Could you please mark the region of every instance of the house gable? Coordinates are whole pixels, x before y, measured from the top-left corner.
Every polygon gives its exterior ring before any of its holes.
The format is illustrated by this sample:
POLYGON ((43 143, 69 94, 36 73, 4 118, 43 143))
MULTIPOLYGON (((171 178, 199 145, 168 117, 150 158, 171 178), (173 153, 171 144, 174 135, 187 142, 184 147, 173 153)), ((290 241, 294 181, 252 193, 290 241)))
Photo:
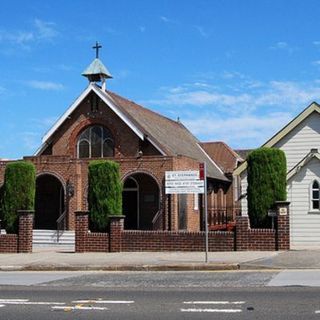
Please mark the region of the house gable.
MULTIPOLYGON (((264 144, 261 147, 274 147, 279 148, 286 152, 288 167, 289 170, 306 154, 315 146, 310 147, 309 142, 313 145, 317 142, 320 146, 320 136, 318 130, 320 130, 320 106, 315 102, 314 102, 305 109, 282 129, 264 144), (300 153, 296 153, 297 150, 288 152, 291 144, 294 150, 293 144, 297 143, 300 140, 300 146, 302 149, 300 153), (297 158, 291 160, 291 154, 294 154, 297 158), (308 147, 306 144, 307 141, 308 147)), ((245 161, 234 171, 234 175, 240 175, 247 167, 247 161, 245 161)))
POLYGON ((136 157, 139 150, 146 151, 146 155, 162 155, 149 141, 145 139, 145 134, 124 114, 113 104, 113 107, 106 103, 107 99, 101 99, 101 95, 98 95, 93 85, 89 85, 90 89, 85 91, 67 111, 57 122, 44 138, 44 145, 37 151, 37 155, 45 154, 60 155, 69 155, 75 158, 76 152, 77 138, 84 129, 92 125, 100 125, 107 128, 113 135, 115 146, 115 157, 136 157), (94 105, 99 109, 92 111, 92 98, 94 101, 94 105), (96 105, 96 100, 99 103, 96 105))

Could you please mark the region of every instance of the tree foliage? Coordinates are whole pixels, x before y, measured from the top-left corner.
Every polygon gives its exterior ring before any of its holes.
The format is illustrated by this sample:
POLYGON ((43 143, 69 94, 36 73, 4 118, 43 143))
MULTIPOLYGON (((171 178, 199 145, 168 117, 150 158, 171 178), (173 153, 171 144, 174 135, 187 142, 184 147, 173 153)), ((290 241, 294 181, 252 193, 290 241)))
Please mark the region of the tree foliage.
POLYGON ((112 161, 104 160, 94 160, 89 163, 88 174, 89 185, 88 190, 88 199, 89 207, 90 227, 92 231, 106 231, 109 221, 109 215, 121 215, 122 211, 122 184, 120 179, 119 166, 118 164, 112 161))
POLYGON ((253 227, 270 227, 270 219, 267 214, 268 210, 273 208, 275 201, 286 201, 286 173, 287 171, 285 154, 282 150, 273 148, 265 148, 265 147, 253 151, 249 155, 247 160, 248 166, 247 172, 248 186, 247 190, 248 206, 248 211, 252 228, 253 227))
POLYGON ((2 207, 2 211, 4 223, 7 233, 18 233, 18 217, 17 210, 34 210, 35 194, 35 168, 32 163, 24 161, 19 161, 17 162, 8 163, 5 170, 5 175, 3 188, 2 207))

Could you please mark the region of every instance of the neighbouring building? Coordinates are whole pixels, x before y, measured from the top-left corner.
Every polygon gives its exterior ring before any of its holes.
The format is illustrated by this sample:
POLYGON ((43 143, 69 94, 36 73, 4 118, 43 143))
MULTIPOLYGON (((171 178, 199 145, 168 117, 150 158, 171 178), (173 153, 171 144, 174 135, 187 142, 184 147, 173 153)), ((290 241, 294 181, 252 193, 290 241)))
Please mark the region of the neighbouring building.
MULTIPOLYGON (((197 231, 202 228, 203 216, 203 200, 197 195, 166 195, 164 189, 165 171, 176 170, 198 170, 200 162, 207 162, 207 179, 212 199, 219 198, 221 205, 228 206, 228 191, 231 185, 231 175, 214 162, 214 158, 206 152, 207 144, 202 145, 186 128, 181 122, 172 120, 137 104, 106 89, 106 82, 113 77, 97 56, 83 74, 89 81, 88 86, 57 121, 43 138, 42 144, 35 154, 23 158, 35 165, 37 172, 34 229, 60 229, 73 230, 75 226, 75 210, 88 210, 87 197, 87 171, 89 161, 93 159, 110 159, 119 163, 121 176, 123 183, 123 213, 125 217, 125 229, 156 230, 182 230, 197 231)), ((3 182, 5 166, 9 161, 0 161, 0 186, 3 182)), ((214 200, 211 205, 216 206, 214 200)))
MULTIPOLYGON (((290 203, 290 247, 294 249, 320 247, 320 155, 319 151, 320 145, 320 106, 315 102, 313 102, 282 129, 264 144, 263 147, 268 147, 279 148, 285 152, 287 161, 287 199, 290 203)), ((247 163, 243 162, 235 171, 233 175, 241 177, 241 207, 243 215, 247 214, 247 201, 246 197, 247 183, 247 163)))

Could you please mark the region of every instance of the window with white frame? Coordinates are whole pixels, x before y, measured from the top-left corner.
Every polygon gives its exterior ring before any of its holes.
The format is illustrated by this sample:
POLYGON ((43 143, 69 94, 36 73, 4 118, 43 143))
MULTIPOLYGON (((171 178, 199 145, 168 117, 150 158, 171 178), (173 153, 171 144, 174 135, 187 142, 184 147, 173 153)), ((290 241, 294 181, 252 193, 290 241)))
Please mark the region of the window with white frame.
POLYGON ((98 125, 93 126, 89 127, 83 131, 80 135, 78 139, 77 146, 77 158, 91 158, 110 157, 114 157, 114 140, 112 135, 110 131, 106 128, 98 125))
POLYGON ((311 206, 312 210, 319 210, 320 208, 319 204, 320 202, 320 186, 318 181, 316 180, 314 180, 311 187, 312 187, 311 192, 311 206))

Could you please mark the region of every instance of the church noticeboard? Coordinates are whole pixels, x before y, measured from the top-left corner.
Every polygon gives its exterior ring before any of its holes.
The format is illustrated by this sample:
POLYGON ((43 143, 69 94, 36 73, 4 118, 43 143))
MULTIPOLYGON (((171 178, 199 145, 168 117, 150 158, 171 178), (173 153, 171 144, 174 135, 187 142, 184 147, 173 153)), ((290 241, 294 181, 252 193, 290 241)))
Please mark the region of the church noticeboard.
POLYGON ((165 171, 165 194, 199 194, 204 193, 204 180, 200 180, 199 171, 165 171))

